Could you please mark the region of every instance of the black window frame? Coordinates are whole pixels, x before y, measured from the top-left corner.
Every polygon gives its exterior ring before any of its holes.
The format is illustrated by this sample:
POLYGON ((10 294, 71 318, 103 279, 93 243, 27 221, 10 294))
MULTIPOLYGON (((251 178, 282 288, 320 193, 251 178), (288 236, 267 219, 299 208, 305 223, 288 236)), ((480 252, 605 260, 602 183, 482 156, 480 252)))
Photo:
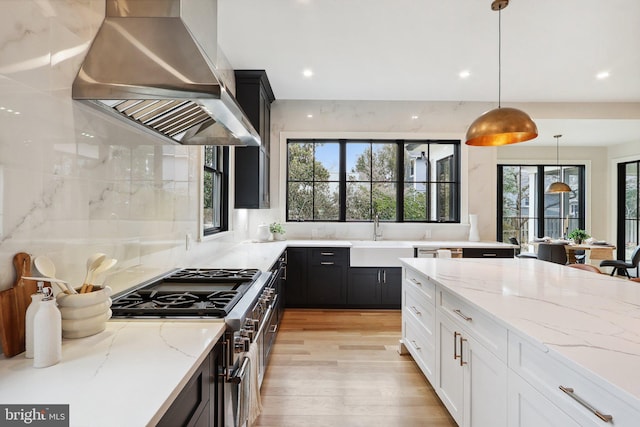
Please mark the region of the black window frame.
MULTIPOLYGON (((535 200, 544 200, 545 190, 545 168, 555 168, 558 164, 529 164, 511 163, 507 164, 497 164, 497 224, 496 239, 500 242, 509 240, 503 236, 504 230, 503 226, 504 222, 503 209, 504 185, 503 179, 504 175, 503 169, 507 167, 536 168, 536 188, 537 190, 535 200)), ((578 179, 579 187, 576 191, 578 196, 579 209, 582 214, 578 219, 577 227, 570 227, 569 232, 574 228, 585 229, 586 219, 587 214, 585 197, 586 191, 585 185, 586 181, 586 166, 583 164, 564 164, 560 166, 562 172, 566 169, 575 168, 579 169, 579 175, 578 179)), ((545 236, 545 216, 545 207, 544 203, 537 203, 534 228, 537 239, 545 236)), ((529 207, 531 204, 531 194, 529 197, 529 207)), ((528 243, 519 241, 521 245, 528 243)))
MULTIPOLYGON (((395 172, 396 196, 396 215, 394 220, 384 220, 385 222, 408 223, 460 223, 461 199, 461 141, 445 139, 421 139, 417 140, 397 139, 388 140, 375 138, 369 139, 308 138, 289 138, 286 142, 285 209, 286 222, 328 222, 361 223, 372 222, 374 219, 346 220, 346 188, 347 184, 346 157, 346 146, 350 143, 384 143, 397 145, 397 168, 395 172), (289 182, 316 182, 314 181, 290 180, 289 146, 296 143, 338 143, 340 147, 338 190, 339 212, 338 219, 333 220, 309 218, 301 219, 295 216, 290 216, 289 201, 289 182), (404 154, 406 144, 426 144, 430 147, 437 144, 444 144, 453 146, 451 179, 443 182, 429 178, 425 181, 426 185, 426 204, 425 209, 426 219, 422 220, 404 219, 404 188, 406 183, 405 178, 405 158, 404 154), (428 209, 433 184, 437 192, 442 184, 450 185, 452 189, 450 197, 454 199, 452 205, 452 220, 431 219, 428 209)), ((372 176, 368 183, 375 183, 372 176)), ((311 212, 315 217, 315 209, 311 208, 311 212)), ((430 150, 425 150, 428 158, 430 150)))
MULTIPOLYGON (((202 232, 203 236, 209 236, 229 230, 229 225, 229 147, 225 146, 203 146, 203 169, 202 184, 203 188, 202 195, 202 232), (221 186, 220 191, 220 196, 219 205, 216 209, 220 211, 220 226, 216 226, 206 227, 204 219, 204 211, 206 207, 205 199, 205 180, 208 172, 211 173, 212 179, 211 187, 213 188, 215 180, 212 177, 217 176, 221 186), (207 156, 206 151, 209 149, 220 150, 218 155, 222 154, 222 171, 211 165, 208 165, 206 160, 207 156)), ((214 191, 212 191, 212 197, 215 201, 214 191)))

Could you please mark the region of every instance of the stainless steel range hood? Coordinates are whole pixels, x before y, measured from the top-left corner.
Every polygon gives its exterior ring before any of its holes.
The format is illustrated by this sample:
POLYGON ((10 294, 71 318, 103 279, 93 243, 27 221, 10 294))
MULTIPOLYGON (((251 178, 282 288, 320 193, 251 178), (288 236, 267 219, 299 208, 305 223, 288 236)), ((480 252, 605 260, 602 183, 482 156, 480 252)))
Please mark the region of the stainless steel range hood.
POLYGON ((106 0, 106 16, 91 46, 72 86, 72 98, 89 104, 175 143, 190 145, 242 145, 259 146, 261 142, 259 136, 232 95, 226 89, 218 77, 214 62, 217 57, 217 5, 215 0, 106 0))

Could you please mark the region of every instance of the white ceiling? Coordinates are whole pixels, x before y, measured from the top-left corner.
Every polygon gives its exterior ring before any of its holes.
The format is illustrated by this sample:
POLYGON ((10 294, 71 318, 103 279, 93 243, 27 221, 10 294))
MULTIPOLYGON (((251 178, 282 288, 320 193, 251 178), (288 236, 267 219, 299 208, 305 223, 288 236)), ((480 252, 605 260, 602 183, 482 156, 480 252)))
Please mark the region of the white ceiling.
MULTIPOLYGON (((490 9, 490 0, 218 0, 218 42, 235 69, 266 69, 277 99, 328 100, 406 100, 415 101, 498 102, 498 13, 490 9), (461 79, 458 74, 465 69, 471 73, 467 79, 461 79), (312 69, 313 77, 303 77, 303 69, 312 69)), ((538 125, 540 136, 529 144, 554 145, 553 134, 564 133, 567 145, 606 145, 640 140, 640 0, 513 0, 502 13, 502 106, 516 103, 527 112, 526 103, 590 103, 590 109, 598 112, 578 118, 565 108, 551 115, 532 116, 538 125), (609 79, 597 80, 596 74, 605 71, 610 73, 609 79), (613 109, 609 103, 627 103, 613 109)))

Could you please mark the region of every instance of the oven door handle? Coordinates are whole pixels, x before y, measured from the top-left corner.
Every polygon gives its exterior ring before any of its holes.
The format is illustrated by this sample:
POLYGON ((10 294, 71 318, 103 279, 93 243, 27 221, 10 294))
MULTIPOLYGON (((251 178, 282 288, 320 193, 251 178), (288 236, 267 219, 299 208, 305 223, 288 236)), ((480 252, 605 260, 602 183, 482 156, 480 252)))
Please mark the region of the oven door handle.
POLYGON ((248 365, 249 367, 250 359, 247 357, 245 357, 241 365, 231 377, 228 381, 229 383, 240 384, 242 381, 245 375, 248 365))

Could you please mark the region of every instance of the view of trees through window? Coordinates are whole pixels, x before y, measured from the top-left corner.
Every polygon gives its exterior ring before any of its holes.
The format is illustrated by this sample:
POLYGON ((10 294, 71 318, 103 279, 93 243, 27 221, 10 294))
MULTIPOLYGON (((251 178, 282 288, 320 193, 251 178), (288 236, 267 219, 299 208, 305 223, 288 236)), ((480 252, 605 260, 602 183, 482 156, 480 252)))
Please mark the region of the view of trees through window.
POLYGON ((618 217, 623 220, 618 222, 618 228, 617 245, 619 254, 624 250, 624 259, 630 260, 633 251, 640 241, 640 217, 638 207, 640 203, 640 160, 618 164, 618 185, 622 188, 618 188, 618 217))
POLYGON ((559 172, 557 166, 541 165, 498 165, 498 198, 500 205, 498 209, 498 240, 508 242, 510 237, 514 237, 525 247, 530 240, 545 236, 561 238, 576 228, 584 229, 584 166, 561 166, 559 172), (545 193, 545 189, 552 183, 560 180, 568 184, 572 191, 568 193, 545 193))
POLYGON ((382 221, 418 221, 459 222, 459 141, 404 141, 364 140, 289 140, 288 145, 287 198, 287 221, 371 221, 376 213, 382 221))
POLYGON ((228 148, 220 146, 204 146, 203 194, 203 235, 212 234, 218 232, 228 230, 227 220, 228 168, 228 148))

